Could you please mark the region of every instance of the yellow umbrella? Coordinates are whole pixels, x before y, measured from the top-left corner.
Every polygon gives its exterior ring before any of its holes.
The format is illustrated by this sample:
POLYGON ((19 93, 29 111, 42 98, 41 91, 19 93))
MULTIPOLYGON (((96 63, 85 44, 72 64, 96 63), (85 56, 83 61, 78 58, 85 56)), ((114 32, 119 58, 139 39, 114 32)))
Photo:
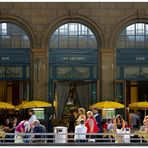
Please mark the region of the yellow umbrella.
POLYGON ((129 105, 130 108, 139 108, 143 109, 148 108, 148 102, 146 101, 144 102, 137 102, 130 104, 129 105))
POLYGON ((130 104, 129 105, 130 108, 135 108, 144 109, 145 110, 145 114, 146 116, 146 111, 148 108, 148 102, 146 101, 142 102, 137 102, 130 104))
POLYGON ((51 104, 47 102, 39 101, 28 101, 30 102, 25 102, 17 106, 16 105, 16 109, 21 109, 34 108, 47 107, 51 107, 51 104))
POLYGON ((14 109, 16 107, 8 103, 4 102, 0 102, 0 109, 14 109))
POLYGON ((117 102, 110 101, 106 101, 104 102, 98 102, 90 106, 90 108, 94 108, 103 109, 107 108, 105 109, 112 108, 116 109, 119 108, 124 108, 124 105, 117 102))

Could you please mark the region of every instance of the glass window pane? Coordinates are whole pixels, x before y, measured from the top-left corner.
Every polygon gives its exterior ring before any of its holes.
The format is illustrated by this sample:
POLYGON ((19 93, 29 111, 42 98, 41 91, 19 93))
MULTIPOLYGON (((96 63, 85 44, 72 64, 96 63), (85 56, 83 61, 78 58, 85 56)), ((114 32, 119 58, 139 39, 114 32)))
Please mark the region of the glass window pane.
POLYGON ((135 24, 131 25, 126 28, 126 34, 129 35, 135 35, 135 24))
POLYGON ((73 68, 68 66, 60 66, 56 68, 56 78, 73 78, 73 68))
POLYGON ((3 41, 2 39, 1 42, 0 47, 3 48, 28 48, 28 45, 30 48, 30 42, 28 37, 26 33, 23 29, 16 25, 11 23, 1 23, 0 28, 0 36, 1 40, 3 37, 3 41), (26 43, 23 43, 24 42, 26 43))
POLYGON ((97 48, 97 41, 95 36, 93 32, 86 26, 82 24, 76 23, 68 23, 63 25, 57 29, 56 30, 53 34, 50 40, 49 47, 50 45, 50 48, 97 48), (53 36, 57 36, 55 37, 59 38, 59 41, 60 46, 57 47, 57 44, 59 44, 55 41, 58 41, 58 39, 56 40, 54 40, 53 36), (58 31, 59 29, 59 33, 58 35, 58 31), (67 39, 68 37, 68 41, 67 39), (89 44, 89 47, 88 46, 89 44))
POLYGON ((136 36, 136 47, 140 47, 138 48, 142 47, 140 48, 144 47, 144 36, 136 36))
POLYGON ((78 33, 78 27, 77 23, 70 23, 69 26, 69 35, 77 35, 78 33))
POLYGON ((11 67, 7 66, 6 69, 6 78, 22 78, 22 67, 11 67))
POLYGON ((90 68, 88 67, 74 67, 74 78, 89 78, 90 76, 90 68))
POLYGON ((66 24, 62 26, 59 28, 59 34, 62 35, 68 35, 68 24, 66 24))
POLYGON ((79 48, 87 48, 87 36, 79 36, 79 48))
POLYGON ((146 23, 145 26, 145 34, 148 35, 148 25, 146 23))
POLYGON ((78 48, 78 40, 77 36, 69 36, 69 48, 78 48))
POLYGON ((59 47, 62 48, 68 48, 68 36, 60 36, 59 39, 59 47))
POLYGON ((88 36, 88 48, 97 48, 97 42, 95 36, 88 36))
POLYGON ((52 36, 52 37, 50 41, 50 47, 53 48, 58 48, 58 44, 59 36, 52 36))
POLYGON ((0 78, 5 78, 5 67, 1 66, 0 67, 0 78))
POLYGON ((117 45, 118 45, 118 48, 132 48, 134 47, 139 48, 143 48, 148 47, 147 39, 148 37, 147 38, 148 34, 148 25, 144 23, 137 23, 133 24, 127 27, 123 30, 122 31, 120 34, 117 45), (122 38, 125 34, 125 42, 123 42, 122 38), (126 30, 126 35, 125 33, 126 30))
POLYGON ((142 23, 137 23, 136 26, 136 35, 144 35, 144 24, 142 23))
POLYGON ((136 78, 140 76, 140 67, 136 66, 126 66, 124 69, 124 78, 136 78))
POLYGON ((121 68, 122 67, 118 66, 116 68, 116 77, 117 79, 121 79, 122 78, 121 73, 121 68))
POLYGON ((97 79, 98 75, 97 77, 98 70, 97 66, 93 66, 93 78, 96 79, 97 79))
MULTIPOLYGON (((79 24, 79 35, 87 35, 88 28, 85 26, 81 24, 79 24)), ((91 32, 90 31, 90 33, 91 33, 91 32)))
POLYGON ((30 69, 29 68, 31 67, 27 66, 26 67, 26 78, 30 78, 30 69))
POLYGON ((148 67, 146 66, 145 66, 141 68, 141 76, 144 78, 148 78, 148 67))

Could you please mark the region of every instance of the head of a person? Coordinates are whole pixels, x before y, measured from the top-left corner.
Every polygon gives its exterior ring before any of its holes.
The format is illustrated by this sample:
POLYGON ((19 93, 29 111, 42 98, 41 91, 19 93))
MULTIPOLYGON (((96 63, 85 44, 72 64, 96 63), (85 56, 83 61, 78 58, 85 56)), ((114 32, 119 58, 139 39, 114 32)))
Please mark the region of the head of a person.
POLYGON ((94 108, 92 109, 93 113, 98 113, 98 109, 96 108, 94 108))
POLYGON ((8 117, 5 121, 7 125, 10 123, 10 119, 9 121, 8 117))
POLYGON ((147 125, 148 123, 148 116, 145 116, 143 123, 145 125, 147 125))
POLYGON ((84 119, 81 119, 80 121, 80 125, 81 123, 82 125, 85 123, 84 119))
POLYGON ((112 119, 108 119, 108 123, 113 123, 113 120, 112 119))
POLYGON ((123 117, 122 119, 121 115, 118 114, 116 117, 116 122, 118 123, 122 123, 123 121, 123 117))
POLYGON ((15 117, 13 117, 12 122, 12 124, 16 124, 17 122, 17 118, 15 117))
POLYGON ((33 127, 40 124, 40 121, 38 120, 34 120, 32 123, 32 125, 33 127))
POLYGON ((35 115, 34 114, 34 110, 33 109, 29 109, 28 112, 29 116, 35 115))
POLYGON ((86 113, 88 118, 93 117, 93 112, 91 111, 89 111, 86 113))
POLYGON ((79 108, 78 111, 79 115, 85 114, 85 109, 83 108, 79 108))

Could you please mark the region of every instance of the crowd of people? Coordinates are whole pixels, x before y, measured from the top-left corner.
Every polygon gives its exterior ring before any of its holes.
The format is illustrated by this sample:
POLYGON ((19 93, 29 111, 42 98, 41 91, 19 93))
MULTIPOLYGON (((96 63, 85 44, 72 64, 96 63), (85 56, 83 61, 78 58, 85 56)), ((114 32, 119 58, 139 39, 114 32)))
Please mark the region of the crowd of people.
MULTIPOLYGON (((69 119, 69 126, 68 131, 72 133, 75 133, 75 138, 74 136, 75 142, 83 142, 83 143, 89 140, 94 141, 100 137, 103 138, 105 138, 107 134, 102 136, 95 136, 96 134, 93 133, 104 133, 115 132, 117 136, 116 137, 115 141, 116 143, 120 143, 124 142, 123 140, 123 136, 121 133, 129 131, 127 132, 129 132, 134 129, 135 131, 136 129, 138 130, 142 128, 144 125, 145 129, 143 130, 146 130, 146 121, 144 120, 142 125, 142 120, 139 114, 132 111, 131 112, 128 116, 126 122, 120 114, 116 115, 116 117, 108 119, 102 119, 102 117, 97 108, 92 109, 92 110, 85 113, 85 109, 83 108, 79 108, 78 111, 78 115, 76 116, 72 110, 69 119), (119 136, 118 134, 119 132, 119 136)), ((101 134, 97 134, 99 135, 101 135, 101 134)), ((148 122, 148 117, 147 120, 148 122)))
MULTIPOLYGON (((83 108, 79 108, 76 112, 73 110, 70 111, 69 122, 68 132, 70 133, 74 133, 74 141, 77 143, 84 143, 89 141, 94 142, 98 141, 96 139, 102 138, 106 138, 107 134, 101 134, 104 133, 115 132, 118 136, 116 136, 115 141, 117 143, 121 143, 123 142, 123 138, 122 134, 117 134, 127 130, 128 128, 130 132, 131 129, 135 129, 146 130, 148 134, 148 116, 145 116, 144 120, 143 121, 143 125, 142 123, 140 115, 135 113, 132 110, 128 117, 126 122, 120 114, 119 114, 112 118, 108 119, 103 119, 97 108, 93 108, 92 110, 87 111, 83 108)), ((14 117, 10 119, 6 119, 2 127, 1 125, 1 130, 7 133, 13 133, 11 134, 6 136, 5 139, 7 142, 16 143, 46 143, 46 137, 44 133, 46 133, 46 128, 39 121, 34 113, 33 109, 29 109, 28 112, 29 118, 25 120, 18 122, 18 118, 14 117), (43 133, 41 134, 36 134, 38 133, 43 133)))
POLYGON ((29 109, 28 111, 29 119, 27 119, 23 120, 18 123, 18 121, 16 117, 14 117, 10 119, 6 119, 4 124, 1 127, 1 131, 4 131, 6 133, 11 133, 8 135, 6 135, 5 140, 6 142, 15 143, 33 143, 40 142, 38 143, 46 142, 45 139, 46 138, 44 134, 42 135, 36 133, 46 133, 46 129, 45 126, 43 126, 37 118, 35 114, 33 109, 29 109))

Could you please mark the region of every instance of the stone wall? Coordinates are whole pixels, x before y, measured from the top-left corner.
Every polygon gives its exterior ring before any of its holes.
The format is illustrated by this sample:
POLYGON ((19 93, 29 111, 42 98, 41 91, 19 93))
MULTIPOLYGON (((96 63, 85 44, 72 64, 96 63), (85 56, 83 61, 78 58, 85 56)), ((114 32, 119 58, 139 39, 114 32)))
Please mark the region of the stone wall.
MULTIPOLYGON (((131 23, 140 20, 147 21, 148 17, 148 4, 145 2, 141 3, 131 2, 91 2, 68 2, 48 2, 50 3, 45 2, 41 3, 41 2, 7 2, 8 3, 0 2, 0 20, 13 22, 24 27, 31 37, 31 47, 33 50, 33 60, 38 55, 42 59, 42 63, 45 67, 46 70, 43 72, 47 73, 48 65, 48 58, 47 54, 48 48, 48 41, 54 29, 58 26, 63 22, 72 20, 81 21, 85 23, 92 28, 95 32, 101 45, 101 53, 102 57, 101 60, 102 64, 101 68, 101 72, 102 77, 100 78, 101 84, 101 90, 102 98, 109 97, 114 99, 114 91, 115 69, 115 50, 118 36, 122 28, 131 23), (109 77, 107 73, 111 73, 109 77)), ((36 98, 47 98, 47 94, 48 78, 47 74, 41 73, 39 82, 35 82, 35 72, 33 71, 32 81, 33 87, 33 96, 36 98)), ((32 63, 32 70, 36 69, 35 68, 34 63, 32 63)))

